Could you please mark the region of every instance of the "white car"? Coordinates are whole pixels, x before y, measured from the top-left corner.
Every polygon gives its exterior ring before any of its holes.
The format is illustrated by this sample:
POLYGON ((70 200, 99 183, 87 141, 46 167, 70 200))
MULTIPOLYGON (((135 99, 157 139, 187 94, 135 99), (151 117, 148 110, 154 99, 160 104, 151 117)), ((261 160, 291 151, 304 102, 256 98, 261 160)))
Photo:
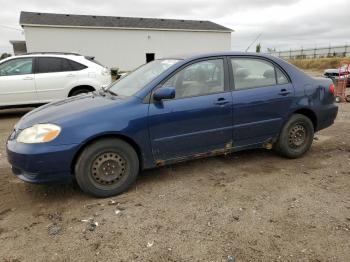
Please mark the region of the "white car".
POLYGON ((101 89, 104 86, 111 84, 111 78, 110 71, 91 58, 76 54, 66 53, 33 53, 29 54, 11 57, 0 61, 0 108, 23 105, 27 105, 42 104, 76 95, 101 89))

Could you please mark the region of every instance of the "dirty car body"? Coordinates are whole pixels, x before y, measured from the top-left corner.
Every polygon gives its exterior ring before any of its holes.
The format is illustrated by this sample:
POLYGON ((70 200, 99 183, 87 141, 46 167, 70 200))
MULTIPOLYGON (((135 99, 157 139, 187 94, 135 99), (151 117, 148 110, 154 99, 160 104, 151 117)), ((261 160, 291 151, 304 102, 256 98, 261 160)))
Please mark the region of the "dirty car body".
POLYGON ((116 88, 112 85, 109 91, 87 94, 48 104, 38 108, 24 116, 16 125, 7 142, 8 159, 16 176, 25 181, 33 183, 68 182, 74 178, 76 161, 88 146, 101 139, 114 138, 125 142, 136 152, 140 170, 146 169, 195 158, 221 154, 252 148, 272 148, 278 140, 282 129, 293 114, 305 115, 311 121, 315 132, 331 125, 336 117, 338 108, 334 103, 331 80, 312 78, 288 63, 278 58, 266 55, 226 52, 157 60, 143 66, 116 83, 116 88), (23 131, 39 124, 52 124, 60 128, 60 133, 55 139, 41 143, 28 143, 18 141, 23 131), (140 78, 140 70, 149 73, 146 69, 158 65, 153 63, 157 63, 163 66, 161 71, 152 72, 152 77, 140 78))

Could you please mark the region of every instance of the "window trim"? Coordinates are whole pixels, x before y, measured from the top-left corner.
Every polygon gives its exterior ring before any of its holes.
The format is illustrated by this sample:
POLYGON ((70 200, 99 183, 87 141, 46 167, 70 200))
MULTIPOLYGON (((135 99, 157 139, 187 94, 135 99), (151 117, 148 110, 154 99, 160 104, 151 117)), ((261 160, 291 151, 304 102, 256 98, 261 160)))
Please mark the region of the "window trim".
POLYGON ((222 59, 221 60, 223 61, 224 75, 224 90, 219 92, 205 94, 190 96, 178 98, 170 99, 165 99, 161 101, 171 101, 175 100, 191 98, 195 97, 211 95, 223 93, 230 92, 229 80, 228 61, 226 56, 211 56, 213 57, 209 57, 201 58, 189 61, 172 72, 167 76, 156 86, 150 91, 149 95, 148 95, 144 98, 144 102, 147 103, 159 103, 158 101, 154 101, 153 99, 153 95, 155 91, 162 87, 169 79, 179 72, 187 67, 192 65, 193 64, 205 61, 222 59))
POLYGON ((0 64, 4 64, 11 61, 23 59, 31 59, 32 61, 32 66, 31 73, 22 74, 10 75, 0 75, 0 77, 5 77, 18 76, 27 75, 34 74, 34 68, 35 64, 34 57, 19 57, 11 59, 10 59, 1 63, 0 64))
POLYGON ((231 92, 232 91, 241 91, 259 88, 270 87, 276 86, 279 85, 292 84, 291 78, 290 77, 282 67, 274 61, 270 59, 263 57, 259 56, 241 55, 237 55, 235 56, 227 56, 227 61, 229 69, 230 85, 231 92), (276 84, 274 85, 269 85, 259 86, 241 89, 236 89, 234 79, 233 70, 231 60, 236 58, 243 58, 261 60, 268 62, 273 65, 274 69, 276 84), (276 67, 277 68, 281 70, 280 71, 284 74, 288 81, 288 83, 282 84, 278 84, 276 67))

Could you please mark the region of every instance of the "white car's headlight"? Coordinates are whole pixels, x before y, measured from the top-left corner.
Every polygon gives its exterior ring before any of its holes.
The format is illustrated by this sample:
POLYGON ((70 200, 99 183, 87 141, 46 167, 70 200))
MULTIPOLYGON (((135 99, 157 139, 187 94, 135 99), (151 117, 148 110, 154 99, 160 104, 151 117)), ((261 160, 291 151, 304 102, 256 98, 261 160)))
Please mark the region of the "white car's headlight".
POLYGON ((20 133, 17 138, 17 142, 24 143, 42 143, 49 142, 55 139, 59 135, 61 131, 61 127, 58 126, 53 124, 38 124, 31 127, 27 128, 20 132, 20 133))

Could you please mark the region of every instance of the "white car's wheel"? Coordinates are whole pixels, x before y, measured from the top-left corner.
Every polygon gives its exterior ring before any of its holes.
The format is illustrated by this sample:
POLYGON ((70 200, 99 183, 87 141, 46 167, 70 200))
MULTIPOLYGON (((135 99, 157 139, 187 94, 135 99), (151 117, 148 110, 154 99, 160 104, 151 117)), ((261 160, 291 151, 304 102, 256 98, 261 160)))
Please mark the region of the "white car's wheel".
POLYGON ((85 88, 78 88, 72 91, 71 92, 69 95, 69 97, 79 95, 84 93, 88 93, 92 91, 91 89, 85 88))

